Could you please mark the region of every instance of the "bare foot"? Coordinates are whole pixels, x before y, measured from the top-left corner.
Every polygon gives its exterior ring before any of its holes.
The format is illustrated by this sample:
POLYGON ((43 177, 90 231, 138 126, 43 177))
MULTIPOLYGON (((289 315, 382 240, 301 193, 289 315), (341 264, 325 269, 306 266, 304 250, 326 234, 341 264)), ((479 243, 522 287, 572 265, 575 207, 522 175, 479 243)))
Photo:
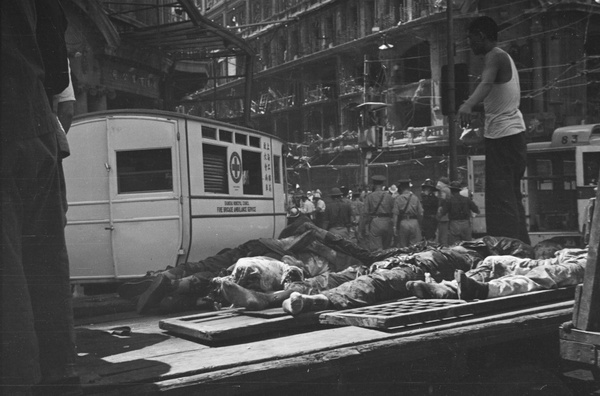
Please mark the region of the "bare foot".
POLYGON ((329 301, 326 296, 321 294, 315 295, 304 295, 297 292, 293 292, 288 299, 285 300, 282 305, 284 311, 293 315, 297 315, 303 312, 325 310, 329 305, 329 301))

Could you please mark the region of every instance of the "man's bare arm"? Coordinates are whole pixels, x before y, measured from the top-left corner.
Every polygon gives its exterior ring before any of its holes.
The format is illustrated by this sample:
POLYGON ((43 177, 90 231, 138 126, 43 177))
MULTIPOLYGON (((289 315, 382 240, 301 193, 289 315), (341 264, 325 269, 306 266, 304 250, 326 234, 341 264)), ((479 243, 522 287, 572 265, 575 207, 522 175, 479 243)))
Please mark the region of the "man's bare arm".
POLYGON ((503 60, 501 58, 502 54, 494 53, 493 55, 486 59, 486 63, 482 75, 480 82, 473 93, 461 106, 458 112, 461 120, 461 124, 469 124, 471 116, 473 112, 473 108, 484 100, 491 91, 495 82, 503 60))

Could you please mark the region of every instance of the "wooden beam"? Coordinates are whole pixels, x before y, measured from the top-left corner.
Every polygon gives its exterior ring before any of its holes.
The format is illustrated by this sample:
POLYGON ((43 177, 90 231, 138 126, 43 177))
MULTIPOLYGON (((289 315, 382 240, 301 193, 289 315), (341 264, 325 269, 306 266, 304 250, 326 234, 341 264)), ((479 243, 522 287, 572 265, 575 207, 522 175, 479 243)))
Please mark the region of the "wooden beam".
POLYGON ((600 267, 599 263, 600 235, 600 189, 596 194, 596 200, 591 227, 590 241, 588 248, 588 257, 585 270, 583 286, 578 298, 575 302, 575 307, 573 315, 573 324, 575 328, 587 331, 600 331, 600 267))

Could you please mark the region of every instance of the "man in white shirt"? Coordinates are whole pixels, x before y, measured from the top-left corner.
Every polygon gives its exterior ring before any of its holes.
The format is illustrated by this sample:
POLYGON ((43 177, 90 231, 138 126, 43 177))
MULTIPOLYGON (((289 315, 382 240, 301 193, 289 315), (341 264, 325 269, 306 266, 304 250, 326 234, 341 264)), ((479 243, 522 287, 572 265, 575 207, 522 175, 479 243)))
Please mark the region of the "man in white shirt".
POLYGON ((484 131, 486 160, 485 199, 487 234, 495 236, 503 236, 518 239, 525 243, 530 243, 527 229, 520 185, 526 166, 526 152, 525 125, 519 108, 520 102, 520 86, 518 72, 512 59, 506 52, 496 46, 498 27, 493 19, 485 16, 476 19, 469 25, 468 32, 469 43, 474 54, 484 56, 485 65, 480 82, 473 93, 460 107, 458 111, 462 125, 467 126, 470 122, 475 107, 483 103, 485 114, 485 127, 484 131))

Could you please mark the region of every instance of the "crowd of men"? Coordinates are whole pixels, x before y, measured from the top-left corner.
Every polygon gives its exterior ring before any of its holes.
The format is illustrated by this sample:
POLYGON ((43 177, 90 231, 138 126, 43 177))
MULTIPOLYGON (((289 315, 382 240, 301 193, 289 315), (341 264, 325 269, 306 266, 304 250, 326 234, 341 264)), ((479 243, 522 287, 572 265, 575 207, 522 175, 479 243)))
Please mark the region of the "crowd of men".
POLYGON ((343 186, 333 188, 324 196, 319 190, 305 192, 298 190, 292 197, 288 216, 290 224, 301 217, 303 221, 309 220, 319 227, 348 239, 369 250, 380 250, 392 247, 407 247, 425 240, 445 245, 472 239, 472 217, 479 213, 479 209, 470 197, 469 190, 457 181, 449 182, 448 177, 442 177, 435 183, 430 178, 421 183, 420 194, 414 193, 411 179, 401 179, 386 187, 386 178, 381 175, 375 175, 371 178, 372 186, 368 191, 361 190, 351 191, 343 186))

